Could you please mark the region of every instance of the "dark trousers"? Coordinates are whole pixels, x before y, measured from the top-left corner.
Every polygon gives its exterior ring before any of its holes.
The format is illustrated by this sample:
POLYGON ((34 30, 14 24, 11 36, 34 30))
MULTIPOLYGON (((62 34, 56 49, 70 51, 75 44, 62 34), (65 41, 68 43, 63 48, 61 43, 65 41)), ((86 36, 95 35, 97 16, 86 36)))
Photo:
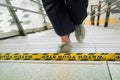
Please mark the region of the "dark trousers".
POLYGON ((43 5, 48 16, 54 28, 56 33, 60 36, 67 35, 65 34, 69 34, 74 31, 75 31, 75 26, 76 26, 82 23, 83 21, 87 16, 87 12, 88 0, 42 0, 43 4, 43 5))

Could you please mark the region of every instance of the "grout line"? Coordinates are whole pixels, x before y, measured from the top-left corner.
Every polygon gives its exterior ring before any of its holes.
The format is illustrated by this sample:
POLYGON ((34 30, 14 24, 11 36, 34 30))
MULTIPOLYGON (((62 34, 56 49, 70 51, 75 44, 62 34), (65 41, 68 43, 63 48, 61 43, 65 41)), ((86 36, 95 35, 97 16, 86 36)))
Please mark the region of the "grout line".
POLYGON ((96 44, 95 46, 95 53, 97 53, 96 44))
POLYGON ((31 60, 32 61, 26 60, 10 60, 12 61, 6 60, 0 60, 0 64, 3 63, 20 63, 18 64, 22 63, 33 64, 68 64, 81 65, 104 65, 104 63, 103 62, 95 63, 97 62, 86 61, 88 62, 84 61, 39 61, 41 60, 37 61, 31 60))
POLYGON ((95 53, 97 53, 96 42, 94 41, 95 53))
POLYGON ((109 74, 111 80, 113 80, 112 77, 110 70, 110 68, 108 64, 108 61, 106 61, 107 66, 109 74))

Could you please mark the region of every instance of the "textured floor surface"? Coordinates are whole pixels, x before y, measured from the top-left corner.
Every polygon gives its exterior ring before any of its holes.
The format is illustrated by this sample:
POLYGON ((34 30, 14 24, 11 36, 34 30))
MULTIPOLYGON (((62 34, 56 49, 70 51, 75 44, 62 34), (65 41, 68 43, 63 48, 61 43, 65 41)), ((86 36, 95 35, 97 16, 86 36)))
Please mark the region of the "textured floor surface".
POLYGON ((0 80, 37 80, 35 79, 40 80, 119 80, 120 78, 119 76, 120 72, 120 68, 119 70, 120 65, 119 65, 120 63, 116 62, 92 62, 86 61, 88 62, 81 62, 67 61, 57 61, 59 62, 54 61, 50 62, 52 61, 0 61, 0 75, 0 80))
MULTIPOLYGON (((37 80, 35 79, 44 80, 90 80, 119 80, 120 78, 119 76, 120 72, 120 68, 119 70, 120 64, 119 62, 105 62, 107 61, 101 62, 93 62, 87 61, 83 62, 75 61, 50 61, 0 61, 0 80, 37 80)), ((120 52, 120 38, 119 33, 120 35, 120 30, 118 29, 110 29, 99 27, 93 26, 89 26, 85 25, 86 31, 86 37, 83 43, 77 43, 74 33, 72 33, 70 37, 71 38, 73 49, 72 47, 72 52, 80 52, 78 53, 85 52, 89 53, 102 52, 104 53, 109 52, 120 52)), ((27 53, 33 52, 37 53, 38 52, 45 52, 43 53, 52 52, 56 52, 58 48, 59 45, 61 44, 60 39, 55 33, 52 29, 48 31, 41 32, 37 33, 29 34, 27 36, 23 37, 16 37, 0 41, 0 52, 3 53, 7 53, 11 52, 15 53, 16 52, 25 52, 23 53, 29 52, 27 53)))
MULTIPOLYGON (((86 36, 84 41, 83 43, 79 43, 76 41, 74 33, 73 32, 70 36, 72 44, 73 47, 71 52, 75 52, 79 53, 86 52, 90 53, 103 52, 103 53, 112 52, 119 53, 120 51, 120 38, 119 33, 120 35, 120 29, 111 29, 100 27, 93 26, 89 26, 85 25, 86 32, 86 36)), ((24 37, 25 36, 16 37, 4 40, 1 40, 0 43, 0 51, 1 53, 6 52, 4 53, 11 52, 15 52, 13 53, 22 52, 26 53, 29 52, 44 52, 42 53, 54 52, 54 53, 56 52, 58 48, 61 43, 60 38, 55 34, 54 30, 48 30, 50 31, 45 31, 37 33, 29 34, 28 35, 24 37)))
MULTIPOLYGON (((120 75, 119 77, 120 71, 120 62, 116 62, 96 61, 93 62, 89 61, 81 61, 83 62, 77 61, 2 61, 1 59, 0 64, 0 80, 120 80, 120 75)), ((119 53, 120 51, 120 35, 119 37, 120 31, 119 25, 119 20, 117 20, 118 26, 115 23, 114 27, 113 24, 109 24, 109 27, 107 28, 92 26, 85 25, 86 32, 86 36, 84 42, 82 43, 77 43, 74 33, 72 33, 70 37, 71 38, 73 49, 72 47, 72 52, 79 53, 87 52, 88 53, 93 53, 100 52, 105 53, 112 52, 119 53)), ((0 53, 20 53, 25 52, 23 53, 28 53, 35 52, 33 53, 44 52, 42 53, 56 52, 58 48, 59 45, 61 44, 60 39, 55 33, 53 29, 48 31, 41 32, 30 34, 26 36, 22 36, 11 38, 4 40, 0 40, 0 53)), ((22 21, 23 21, 22 25, 26 32, 26 29, 30 29, 34 30, 34 28, 40 27, 42 24, 43 20, 40 15, 38 15, 31 13, 20 11, 19 10, 16 12, 21 22, 22 21)), ((9 14, 7 8, 0 7, 1 11, 0 12, 0 33, 4 33, 8 35, 10 34, 6 32, 18 30, 16 25, 15 24, 11 24, 12 20, 12 18, 9 14)), ((32 8, 37 6, 34 4, 27 0, 20 0, 22 3, 17 2, 20 1, 18 0, 12 0, 14 6, 16 6, 20 7, 24 5, 25 7, 26 8, 35 10, 39 8, 32 8)), ((95 4, 99 2, 96 0, 89 0, 89 6, 88 11, 89 13, 91 4, 95 4)), ((119 19, 118 15, 119 16, 120 15, 118 12, 118 14, 110 15, 116 19, 119 19)), ((19 34, 18 31, 15 32, 11 34, 19 34)), ((105 14, 100 17, 105 18, 105 14)), ((5 36, 3 35, 0 34, 0 36, 5 36)))

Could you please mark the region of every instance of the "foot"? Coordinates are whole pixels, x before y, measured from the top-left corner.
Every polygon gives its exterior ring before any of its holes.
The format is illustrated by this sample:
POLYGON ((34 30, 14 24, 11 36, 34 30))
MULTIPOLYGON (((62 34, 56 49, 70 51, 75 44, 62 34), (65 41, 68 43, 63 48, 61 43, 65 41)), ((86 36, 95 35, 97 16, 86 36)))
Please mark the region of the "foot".
POLYGON ((67 35, 61 36, 61 39, 62 43, 70 43, 71 42, 69 36, 71 35, 69 34, 67 35))
POLYGON ((61 36, 61 40, 63 44, 60 45, 57 51, 57 53, 69 53, 71 50, 71 46, 70 42, 71 42, 69 37, 70 35, 71 34, 67 35, 61 36))
POLYGON ((83 42, 83 41, 85 37, 85 29, 83 25, 83 24, 76 26, 75 34, 76 38, 79 43, 83 42))
POLYGON ((71 51, 71 49, 72 47, 70 43, 63 43, 65 44, 61 44, 58 49, 57 52, 58 53, 70 53, 71 51))

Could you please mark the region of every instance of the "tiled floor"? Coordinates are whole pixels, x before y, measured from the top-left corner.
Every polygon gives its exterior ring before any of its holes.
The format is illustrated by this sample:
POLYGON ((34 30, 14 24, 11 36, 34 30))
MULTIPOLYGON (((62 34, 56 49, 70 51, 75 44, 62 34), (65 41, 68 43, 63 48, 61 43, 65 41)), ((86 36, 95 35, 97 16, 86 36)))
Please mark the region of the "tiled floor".
MULTIPOLYGON (((0 80, 120 80, 120 75, 119 77, 120 71, 119 66, 120 68, 120 62, 110 62, 102 61, 98 62, 84 61, 81 62, 77 61, 32 61, 2 61, 1 59, 0 64, 0 80)), ((120 35, 119 37, 120 32, 120 28, 106 28, 93 26, 89 26, 85 25, 86 31, 86 35, 85 39, 83 43, 77 43, 74 33, 72 33, 70 37, 71 38, 73 49, 72 47, 72 52, 79 53, 87 52, 88 53, 92 53, 101 52, 105 53, 112 52, 119 53, 120 51, 120 35)), ((4 40, 0 40, 0 53, 11 53, 9 52, 18 53, 23 53, 21 52, 28 53, 35 53, 44 52, 42 53, 56 52, 60 44, 61 44, 60 39, 55 33, 54 30, 48 30, 50 31, 38 32, 40 33, 29 34, 26 36, 25 37, 23 36, 16 37, 4 40)), ((24 21, 24 27, 28 27, 29 26, 25 24, 31 23, 29 24, 33 25, 41 25, 38 21, 37 24, 33 21, 36 21, 37 16, 33 19, 31 14, 28 16, 26 12, 24 16, 19 15, 17 15, 21 17, 20 19, 24 21), (30 20, 22 17, 27 17, 31 18, 30 20), (32 22, 29 21, 32 19, 32 22)), ((90 0, 90 4, 98 3, 98 1, 96 0, 90 0)), ((0 18, 0 22, 3 23, 4 21, 3 22, 0 18)), ((4 19, 8 20, 6 17, 4 19)), ((6 15, 0 13, 2 15, 6 15)), ((18 0, 14 0, 16 1, 18 0)), ((26 0, 22 0, 24 1, 26 0)))
POLYGON ((59 62, 54 61, 50 62, 51 61, 12 61, 14 62, 6 61, 0 61, 0 80, 32 80, 37 80, 35 79, 43 80, 119 80, 119 71, 116 70, 119 70, 118 64, 118 66, 109 64, 110 66, 110 71, 109 70, 107 65, 106 62, 81 62, 67 61, 57 61, 59 62), (114 79, 111 79, 111 74, 112 73, 113 74, 112 77, 114 79), (111 73, 110 73, 109 72, 111 71, 111 73))
POLYGON ((120 68, 120 63, 118 62, 119 63, 109 62, 109 66, 110 70, 113 80, 117 80, 120 79, 120 76, 117 76, 120 74, 120 70, 119 66, 120 68))
MULTIPOLYGON (((83 43, 79 43, 76 41, 74 33, 72 33, 70 37, 71 38, 73 49, 72 47, 72 52, 82 53, 83 52, 87 52, 91 53, 100 52, 106 53, 107 52, 114 52, 119 53, 120 51, 120 38, 119 33, 120 35, 120 29, 110 29, 99 27, 93 26, 89 26, 85 25, 86 31, 86 35, 85 39, 83 43)), ((1 53, 6 52, 28 52, 26 53, 31 52, 39 52, 39 51, 44 53, 51 52, 56 52, 58 48, 61 43, 60 38, 55 34, 54 30, 48 30, 50 31, 45 31, 37 33, 32 34, 28 34, 28 35, 24 37, 25 36, 19 37, 21 36, 12 38, 9 39, 3 40, 0 41, 0 51, 1 53)))

